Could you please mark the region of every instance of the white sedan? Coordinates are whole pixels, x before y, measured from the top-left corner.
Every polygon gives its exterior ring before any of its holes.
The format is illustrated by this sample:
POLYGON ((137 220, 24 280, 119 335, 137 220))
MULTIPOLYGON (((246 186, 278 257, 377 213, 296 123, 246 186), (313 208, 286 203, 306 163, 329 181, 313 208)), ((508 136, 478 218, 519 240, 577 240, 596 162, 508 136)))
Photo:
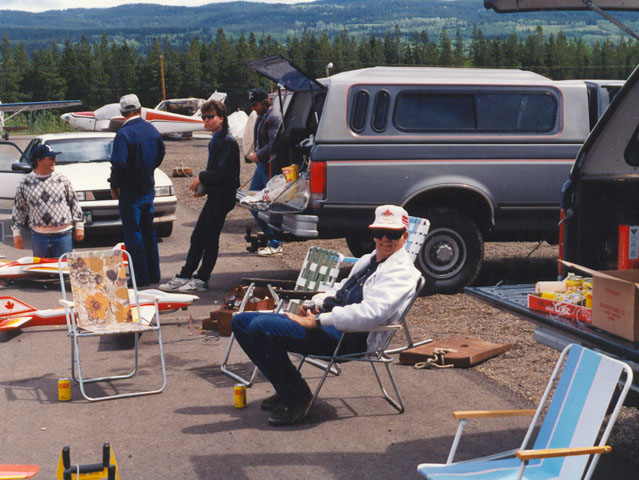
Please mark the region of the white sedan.
MULTIPOLYGON (((10 212, 13 206, 16 188, 20 181, 31 169, 28 159, 31 150, 40 144, 47 143, 55 152, 61 152, 57 157, 56 170, 67 176, 74 188, 84 215, 86 231, 121 231, 121 222, 118 210, 117 200, 112 200, 108 179, 110 175, 110 159, 115 133, 80 133, 46 134, 34 137, 23 152, 14 143, 6 141, 0 142, 0 211, 10 212)), ((171 179, 159 169, 155 169, 155 179, 154 222, 159 236, 166 237, 171 234, 176 211, 177 201, 171 179)))

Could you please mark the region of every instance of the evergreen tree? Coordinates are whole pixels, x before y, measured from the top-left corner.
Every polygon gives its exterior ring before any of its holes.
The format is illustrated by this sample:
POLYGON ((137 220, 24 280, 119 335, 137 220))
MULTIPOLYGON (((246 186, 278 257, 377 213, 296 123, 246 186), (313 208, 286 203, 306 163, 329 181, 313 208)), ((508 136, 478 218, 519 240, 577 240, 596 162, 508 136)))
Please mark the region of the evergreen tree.
POLYGON ((56 46, 53 42, 48 48, 35 51, 32 56, 32 68, 27 80, 28 90, 31 99, 38 100, 55 100, 64 99, 66 95, 66 83, 59 70, 59 53, 56 46))
POLYGON ((465 63, 464 52, 463 38, 462 37, 461 31, 458 27, 456 31, 453 54, 453 65, 456 67, 463 67, 465 63))
POLYGON ((13 102, 19 102, 24 98, 24 94, 20 90, 20 85, 22 76, 15 58, 15 52, 10 43, 8 38, 5 33, 0 44, 0 99, 6 103, 13 102))
POLYGON ((445 67, 449 67, 453 65, 453 58, 452 45, 449 37, 445 28, 442 28, 440 36, 439 49, 439 57, 438 64, 445 67))
POLYGON ((153 106, 159 102, 162 97, 161 84, 160 57, 163 53, 158 37, 154 37, 148 53, 142 63, 140 77, 139 75, 136 91, 131 93, 136 93, 140 101, 143 106, 153 106))

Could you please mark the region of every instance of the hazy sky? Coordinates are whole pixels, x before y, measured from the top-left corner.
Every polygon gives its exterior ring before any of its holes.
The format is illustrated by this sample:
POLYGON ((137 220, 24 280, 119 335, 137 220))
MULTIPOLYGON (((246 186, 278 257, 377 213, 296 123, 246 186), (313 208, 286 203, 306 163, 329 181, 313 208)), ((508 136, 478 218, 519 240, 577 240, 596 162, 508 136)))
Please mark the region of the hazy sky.
MULTIPOLYGON (((15 10, 35 12, 40 12, 48 10, 59 10, 73 8, 104 8, 133 3, 146 3, 181 6, 197 6, 229 0, 39 0, 35 2, 32 0, 2 0, 0 3, 0 10, 15 10)), ((299 3, 313 0, 258 0, 265 3, 299 3)))

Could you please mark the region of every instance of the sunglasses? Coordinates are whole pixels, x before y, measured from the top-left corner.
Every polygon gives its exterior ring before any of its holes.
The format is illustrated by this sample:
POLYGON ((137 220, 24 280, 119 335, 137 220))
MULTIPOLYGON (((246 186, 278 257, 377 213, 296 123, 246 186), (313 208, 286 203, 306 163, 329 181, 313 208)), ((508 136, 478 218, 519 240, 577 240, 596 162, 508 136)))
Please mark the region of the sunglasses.
POLYGON ((216 117, 216 115, 203 115, 200 117, 204 120, 208 120, 212 119, 216 117))
POLYGON ((390 240, 397 240, 403 236, 405 229, 396 230, 392 229, 372 229, 373 238, 377 239, 381 239, 385 236, 390 240))

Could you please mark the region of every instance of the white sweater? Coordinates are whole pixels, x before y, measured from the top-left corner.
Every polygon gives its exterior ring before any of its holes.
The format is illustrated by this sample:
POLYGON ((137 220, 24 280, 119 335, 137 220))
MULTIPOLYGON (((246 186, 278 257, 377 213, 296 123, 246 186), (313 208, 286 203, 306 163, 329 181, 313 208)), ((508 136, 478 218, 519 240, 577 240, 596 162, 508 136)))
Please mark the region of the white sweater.
MULTIPOLYGON (((361 303, 335 307, 331 312, 323 313, 319 316, 322 326, 332 326, 342 331, 354 332, 368 331, 377 326, 396 324, 399 320, 401 312, 405 306, 414 290, 420 275, 406 251, 402 248, 396 252, 378 266, 377 270, 368 278, 363 286, 363 299, 361 303)), ((381 347, 390 332, 370 332, 367 339, 368 350, 374 350, 381 347)), ((325 297, 334 295, 348 279, 344 279, 328 291, 316 295, 312 298, 316 306, 321 307, 325 297)), ((350 273, 349 278, 365 268, 370 263, 370 259, 376 255, 374 251, 360 258, 350 273)))

